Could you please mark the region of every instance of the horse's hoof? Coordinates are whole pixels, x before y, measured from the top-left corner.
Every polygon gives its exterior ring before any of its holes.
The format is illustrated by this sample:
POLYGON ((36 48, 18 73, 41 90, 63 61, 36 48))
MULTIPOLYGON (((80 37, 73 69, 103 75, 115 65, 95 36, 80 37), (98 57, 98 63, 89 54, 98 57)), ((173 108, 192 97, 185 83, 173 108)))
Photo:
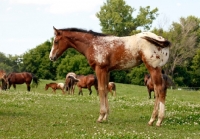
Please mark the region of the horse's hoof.
POLYGON ((157 128, 158 127, 161 127, 161 123, 156 123, 157 128))
POLYGON ((104 121, 102 120, 97 120, 97 123, 102 123, 104 121))
POLYGON ((150 126, 153 126, 153 122, 148 122, 149 127, 150 126))

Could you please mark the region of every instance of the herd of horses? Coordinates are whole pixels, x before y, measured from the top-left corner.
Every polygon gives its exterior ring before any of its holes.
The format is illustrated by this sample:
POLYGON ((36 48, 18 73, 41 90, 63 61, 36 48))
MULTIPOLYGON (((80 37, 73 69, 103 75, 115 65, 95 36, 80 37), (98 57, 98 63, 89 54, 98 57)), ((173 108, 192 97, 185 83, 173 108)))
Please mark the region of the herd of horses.
MULTIPOLYGON (((74 95, 74 90, 76 85, 79 89, 79 95, 83 95, 82 87, 83 88, 87 88, 89 91, 89 95, 93 94, 92 93, 92 91, 91 87, 94 86, 97 92, 97 96, 98 94, 98 82, 96 77, 94 74, 84 75, 76 75, 75 73, 71 72, 67 74, 66 77, 65 83, 60 83, 52 82, 45 85, 45 90, 48 90, 48 88, 52 88, 52 92, 56 93, 56 90, 59 89, 61 90, 63 94, 67 94, 64 92, 67 91, 69 95, 70 94, 74 95)), ((0 89, 3 90, 10 89, 10 88, 13 84, 14 89, 16 89, 16 84, 21 84, 26 83, 27 87, 27 91, 30 91, 32 81, 36 86, 37 88, 39 80, 34 74, 27 72, 15 73, 15 72, 7 74, 6 73, 5 71, 1 70, 0 71, 0 76, 1 84, 0 89)), ((113 91, 116 92, 115 82, 110 82, 108 86, 109 91, 113 96, 113 91)))
MULTIPOLYGON (((152 126, 154 122, 157 118, 156 126, 160 126, 164 118, 165 108, 165 101, 168 84, 168 76, 166 76, 162 73, 162 69, 161 67, 167 63, 169 56, 169 52, 170 42, 164 38, 153 33, 149 32, 144 32, 129 36, 120 37, 108 35, 91 31, 75 28, 55 29, 57 28, 53 27, 55 36, 54 35, 53 45, 50 52, 49 57, 50 61, 55 61, 69 48, 73 48, 85 56, 88 62, 91 67, 95 72, 95 77, 91 75, 88 80, 86 76, 80 76, 73 73, 66 75, 65 86, 67 92, 74 95, 74 88, 76 84, 79 89, 79 94, 82 95, 82 88, 87 88, 90 95, 92 92, 91 85, 94 85, 100 100, 100 112, 98 117, 97 122, 102 122, 107 120, 109 114, 108 93, 110 91, 109 88, 114 91, 113 95, 116 95, 116 87, 113 83, 109 83, 110 76, 110 72, 114 70, 120 70, 129 69, 137 66, 143 63, 147 69, 150 74, 149 76, 145 76, 144 82, 147 87, 149 92, 154 91, 155 97, 155 102, 153 111, 150 119, 148 125, 152 126), (93 83, 88 83, 89 79, 92 82, 93 83), (108 86, 113 85, 112 88, 108 86)), ((9 88, 12 84, 15 88, 17 83, 27 83, 27 90, 30 91, 30 81, 35 78, 32 73, 12 73, 7 75, 5 81, 8 85, 9 88)), ((47 84, 45 88, 51 87, 54 91, 59 88, 57 83, 55 84, 47 84)))
MULTIPOLYGON (((85 88, 89 90, 89 95, 93 94, 92 93, 92 89, 91 88, 93 85, 96 91, 98 96, 98 82, 96 76, 94 74, 84 75, 76 75, 75 73, 71 72, 66 75, 65 83, 60 83, 52 82, 48 84, 46 84, 45 89, 46 90, 48 90, 49 87, 52 88, 52 89, 55 94, 57 89, 62 90, 63 94, 66 94, 65 91, 69 94, 72 95, 74 95, 75 86, 77 86, 79 91, 78 94, 79 95, 83 95, 82 87, 83 88, 85 88)), ((111 94, 112 96, 116 96, 116 86, 114 82, 109 82, 108 86, 108 90, 111 94)))

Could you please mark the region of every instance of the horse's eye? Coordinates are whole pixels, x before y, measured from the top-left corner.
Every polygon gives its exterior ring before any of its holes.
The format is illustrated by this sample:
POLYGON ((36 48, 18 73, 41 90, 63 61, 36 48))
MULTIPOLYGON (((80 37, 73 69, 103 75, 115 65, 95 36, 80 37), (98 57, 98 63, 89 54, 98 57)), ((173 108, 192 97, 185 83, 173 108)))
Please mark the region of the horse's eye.
POLYGON ((55 39, 54 44, 58 44, 58 40, 56 40, 55 39))

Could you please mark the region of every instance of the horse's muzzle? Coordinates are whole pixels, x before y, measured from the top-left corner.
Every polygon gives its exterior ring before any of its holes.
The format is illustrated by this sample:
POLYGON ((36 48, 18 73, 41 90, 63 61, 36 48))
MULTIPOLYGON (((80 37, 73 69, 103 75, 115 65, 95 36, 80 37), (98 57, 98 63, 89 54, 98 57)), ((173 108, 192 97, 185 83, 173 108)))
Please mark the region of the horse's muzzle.
POLYGON ((52 61, 56 61, 57 57, 55 55, 54 57, 50 57, 48 58, 52 61))

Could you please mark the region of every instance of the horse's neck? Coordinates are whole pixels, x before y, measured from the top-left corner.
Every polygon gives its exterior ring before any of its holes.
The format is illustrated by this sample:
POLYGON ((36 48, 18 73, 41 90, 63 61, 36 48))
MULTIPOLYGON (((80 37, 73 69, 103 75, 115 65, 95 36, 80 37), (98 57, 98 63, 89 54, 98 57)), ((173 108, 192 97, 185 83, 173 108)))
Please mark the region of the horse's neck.
POLYGON ((68 35, 67 38, 71 38, 71 41, 73 45, 71 47, 75 49, 82 54, 85 55, 88 47, 92 45, 90 45, 92 42, 93 36, 91 34, 78 32, 72 32, 69 37, 68 35))

